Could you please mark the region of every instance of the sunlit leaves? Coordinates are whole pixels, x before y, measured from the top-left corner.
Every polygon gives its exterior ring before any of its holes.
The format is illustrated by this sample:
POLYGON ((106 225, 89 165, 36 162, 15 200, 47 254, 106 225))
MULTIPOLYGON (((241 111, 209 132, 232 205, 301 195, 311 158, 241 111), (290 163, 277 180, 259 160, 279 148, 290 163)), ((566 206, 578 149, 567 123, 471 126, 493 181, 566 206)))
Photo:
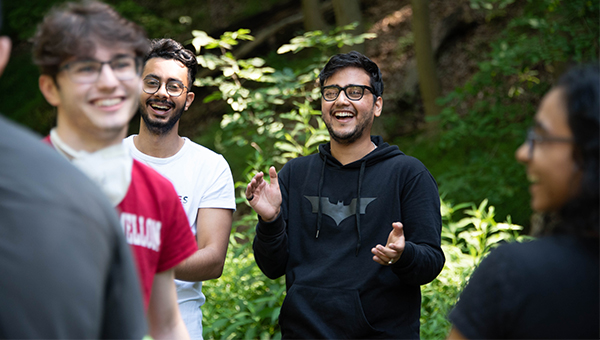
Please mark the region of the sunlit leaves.
POLYGON ((358 23, 354 23, 349 25, 337 28, 328 34, 326 34, 319 30, 307 32, 300 36, 292 38, 289 44, 282 45, 277 51, 278 54, 284 54, 290 52, 296 53, 306 48, 313 47, 317 47, 323 49, 327 49, 333 47, 341 47, 345 45, 350 46, 357 44, 362 44, 365 40, 375 38, 377 34, 371 33, 364 33, 356 36, 345 32, 353 30, 357 27, 358 23))

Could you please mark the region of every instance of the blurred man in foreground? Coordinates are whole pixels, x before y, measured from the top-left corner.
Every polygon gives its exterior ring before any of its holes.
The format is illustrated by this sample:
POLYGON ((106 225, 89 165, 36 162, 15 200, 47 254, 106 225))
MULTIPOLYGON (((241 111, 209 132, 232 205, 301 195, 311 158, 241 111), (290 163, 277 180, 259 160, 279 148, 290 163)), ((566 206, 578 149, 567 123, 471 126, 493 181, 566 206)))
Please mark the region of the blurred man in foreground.
POLYGON ((57 151, 83 171, 99 185, 119 212, 122 226, 137 262, 151 335, 157 339, 184 339, 189 337, 178 310, 174 280, 174 267, 196 251, 196 243, 187 223, 187 219, 172 184, 152 169, 134 160, 122 145, 129 121, 137 109, 141 86, 141 60, 148 48, 148 42, 142 29, 123 18, 109 6, 98 2, 91 1, 80 3, 68 3, 54 9, 44 18, 34 37, 33 60, 40 68, 39 88, 48 102, 57 108, 57 125, 46 139, 57 151))
MULTIPOLYGON (((141 339, 147 331, 139 285, 132 257, 124 238, 116 213, 102 192, 83 174, 55 152, 40 142, 39 137, 0 117, 0 223, 0 339, 95 339, 104 338, 141 339)), ((11 44, 9 37, 0 37, 0 75, 9 60, 11 44)), ((2 17, 0 12, 0 29, 2 17)))

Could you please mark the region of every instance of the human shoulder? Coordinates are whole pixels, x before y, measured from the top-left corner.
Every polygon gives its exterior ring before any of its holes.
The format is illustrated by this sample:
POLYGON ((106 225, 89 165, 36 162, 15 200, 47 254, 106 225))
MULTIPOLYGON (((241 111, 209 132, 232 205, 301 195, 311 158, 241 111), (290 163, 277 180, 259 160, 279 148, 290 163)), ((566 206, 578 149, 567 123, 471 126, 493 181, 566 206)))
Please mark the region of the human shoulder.
POLYGON ((193 157, 201 161, 206 162, 226 162, 225 158, 220 154, 204 146, 193 141, 186 137, 182 137, 184 140, 184 144, 181 151, 185 154, 186 157, 193 157))
POLYGON ((4 179, 2 191, 8 194, 13 201, 20 200, 26 201, 29 206, 37 205, 38 211, 28 218, 38 217, 43 218, 41 208, 52 210, 54 215, 84 216, 97 222, 104 221, 98 225, 114 226, 116 219, 116 213, 106 197, 91 180, 62 156, 50 145, 42 140, 40 136, 0 117, 0 157, 5 161, 0 168, 0 178, 4 179))
POLYGON ((416 171, 420 171, 427 170, 426 166, 417 158, 406 154, 400 151, 400 152, 394 155, 387 160, 388 162, 397 164, 401 166, 405 167, 409 169, 413 169, 416 171))
POLYGON ((286 167, 301 167, 316 163, 317 162, 322 162, 322 158, 321 158, 320 154, 316 153, 310 155, 297 157, 290 160, 283 166, 286 167))
POLYGON ((148 190, 152 192, 157 196, 161 197, 166 196, 171 196, 171 191, 175 192, 174 188, 170 180, 169 180, 151 167, 133 158, 132 177, 132 182, 146 186, 148 190))

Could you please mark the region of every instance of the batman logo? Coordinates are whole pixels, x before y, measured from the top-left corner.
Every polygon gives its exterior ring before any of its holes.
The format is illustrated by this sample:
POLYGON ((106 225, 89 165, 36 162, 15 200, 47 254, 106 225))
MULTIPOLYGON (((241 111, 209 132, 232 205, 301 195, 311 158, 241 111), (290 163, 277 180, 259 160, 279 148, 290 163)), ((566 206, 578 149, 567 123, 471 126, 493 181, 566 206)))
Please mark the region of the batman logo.
MULTIPOLYGON (((327 197, 321 197, 322 213, 330 217, 335 221, 338 226, 343 220, 347 218, 355 215, 356 211, 356 204, 357 200, 358 199, 354 198, 349 205, 343 205, 343 201, 340 201, 336 204, 332 204, 327 197)), ((312 206, 312 213, 318 213, 319 203, 319 198, 316 196, 303 196, 311 202, 312 206)), ((367 206, 373 201, 377 198, 361 198, 360 205, 360 214, 365 214, 367 206)))

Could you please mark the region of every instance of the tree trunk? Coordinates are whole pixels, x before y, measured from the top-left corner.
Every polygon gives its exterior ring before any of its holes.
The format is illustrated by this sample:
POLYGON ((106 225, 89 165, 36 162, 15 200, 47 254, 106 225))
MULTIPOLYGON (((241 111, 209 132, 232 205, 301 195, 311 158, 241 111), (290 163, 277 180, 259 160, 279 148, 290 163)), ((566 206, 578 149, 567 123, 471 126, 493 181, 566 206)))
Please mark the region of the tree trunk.
MULTIPOLYGON (((412 20, 412 27, 413 31, 415 48, 420 91, 424 106, 426 119, 438 116, 440 112, 440 107, 434 102, 441 94, 439 81, 436 74, 436 68, 432 46, 431 33, 429 18, 429 0, 411 0, 412 10, 413 15, 412 20)), ((435 132, 438 126, 437 121, 429 121, 425 127, 431 132, 435 132)))
MULTIPOLYGON (((332 0, 336 21, 336 26, 343 26, 351 24, 355 22, 359 23, 355 30, 350 32, 354 35, 358 35, 364 33, 364 28, 362 20, 360 5, 360 0, 332 0)), ((348 46, 344 46, 339 50, 344 53, 354 50, 364 54, 365 49, 363 44, 358 45, 348 46)))
POLYGON ((310 31, 319 30, 326 32, 328 28, 326 23, 323 18, 322 13, 321 5, 319 0, 302 0, 302 8, 304 28, 306 32, 310 31))

